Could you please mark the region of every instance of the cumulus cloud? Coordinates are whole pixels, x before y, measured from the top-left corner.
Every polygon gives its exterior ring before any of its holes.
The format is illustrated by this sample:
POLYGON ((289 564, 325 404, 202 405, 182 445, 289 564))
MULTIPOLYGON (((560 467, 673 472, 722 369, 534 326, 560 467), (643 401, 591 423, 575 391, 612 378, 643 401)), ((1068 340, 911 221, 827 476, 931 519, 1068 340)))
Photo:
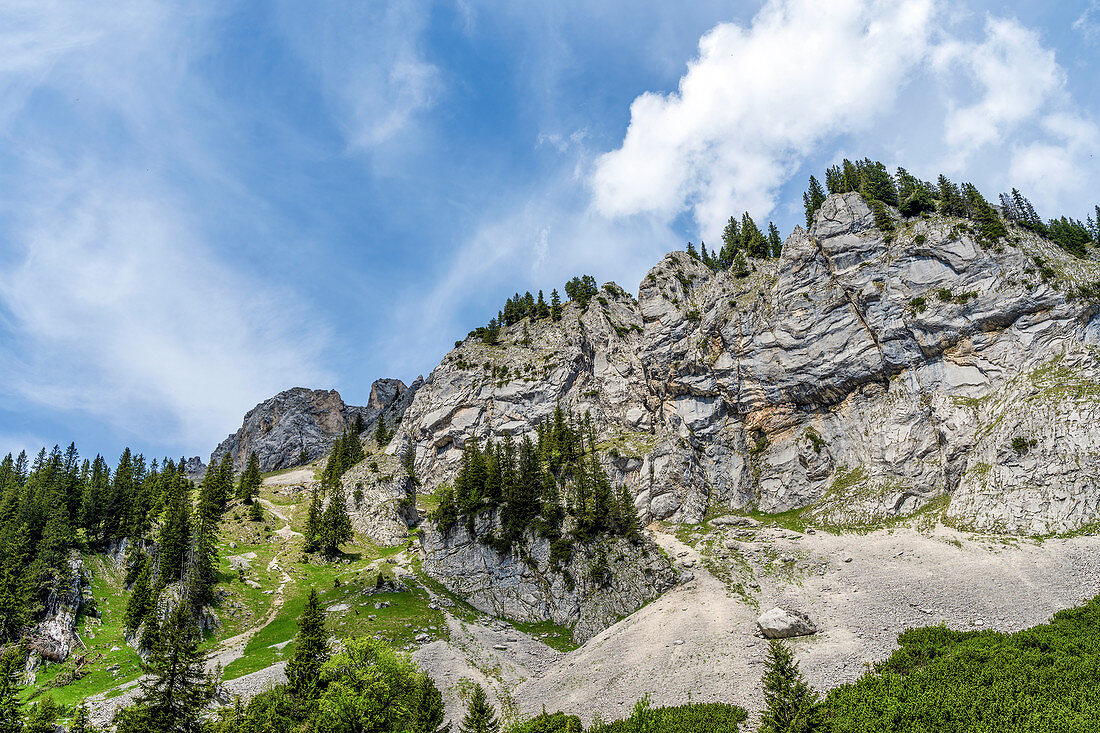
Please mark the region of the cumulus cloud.
POLYGON ((644 93, 631 105, 631 121, 621 147, 601 157, 592 179, 595 205, 602 214, 614 217, 648 213, 670 218, 689 207, 703 232, 720 231, 722 221, 734 210, 771 211, 778 187, 797 169, 807 154, 826 136, 868 128, 880 113, 893 107, 897 91, 927 48, 934 9, 931 0, 875 1, 850 0, 822 3, 811 0, 771 0, 746 28, 728 22, 717 26, 700 39, 698 57, 691 61, 674 94, 644 93))
POLYGON ((941 78, 954 84, 943 126, 946 154, 940 164, 947 170, 967 174, 982 150, 1008 163, 996 176, 1006 185, 1025 189, 1041 209, 1083 206, 1073 193, 1081 191, 1096 175, 1095 153, 1100 152, 1100 129, 1077 108, 1068 92, 1066 71, 1056 61, 1054 50, 1046 46, 1038 32, 1013 19, 990 17, 985 22, 984 37, 975 41, 946 41, 933 54, 933 68, 941 78))

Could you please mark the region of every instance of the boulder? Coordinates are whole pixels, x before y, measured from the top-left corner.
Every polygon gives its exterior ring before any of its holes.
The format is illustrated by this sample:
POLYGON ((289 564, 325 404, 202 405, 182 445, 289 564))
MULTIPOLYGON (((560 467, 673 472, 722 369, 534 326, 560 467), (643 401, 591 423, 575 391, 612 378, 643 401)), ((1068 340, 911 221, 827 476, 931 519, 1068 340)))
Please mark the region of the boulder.
POLYGON ((809 635, 816 633, 818 629, 814 623, 803 613, 787 610, 779 607, 775 607, 761 615, 757 621, 758 625, 764 636, 770 639, 778 639, 809 635))

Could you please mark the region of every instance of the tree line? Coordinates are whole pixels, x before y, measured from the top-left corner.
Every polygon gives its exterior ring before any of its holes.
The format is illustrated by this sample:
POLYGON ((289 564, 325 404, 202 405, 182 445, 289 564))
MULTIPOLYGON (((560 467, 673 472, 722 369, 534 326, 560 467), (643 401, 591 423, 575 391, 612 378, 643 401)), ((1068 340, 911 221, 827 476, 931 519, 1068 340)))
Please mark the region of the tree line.
POLYGON ((500 533, 489 531, 477 538, 503 552, 522 540, 529 528, 554 542, 554 559, 568 557, 572 540, 588 541, 602 534, 638 539, 641 528, 631 496, 625 485, 615 490, 599 459, 596 438, 590 415, 580 418, 557 407, 552 417, 539 422, 535 439, 525 435, 517 444, 510 435, 497 442, 489 440, 482 449, 474 438, 466 442, 454 485, 442 487, 439 504, 431 516, 441 532, 447 533, 461 520, 473 534, 478 516, 487 511, 499 511, 500 533))
MULTIPOLYGON (((527 319, 533 322, 548 318, 554 321, 560 321, 563 313, 562 301, 557 289, 552 289, 548 303, 541 289, 535 297, 529 290, 522 295, 517 293, 507 300, 503 309, 485 326, 477 328, 468 334, 466 338, 479 338, 485 343, 491 345, 498 343, 501 328, 508 327, 527 319)), ((575 302, 583 309, 598 292, 598 287, 594 277, 590 275, 582 275, 571 278, 563 287, 569 301, 575 302)), ((461 346, 462 342, 457 341, 455 347, 461 346)))
POLYGON ((778 229, 773 222, 769 222, 767 235, 763 233, 749 213, 745 212, 739 220, 731 215, 723 230, 721 248, 714 252, 709 252, 704 241, 697 250, 692 242, 688 242, 687 249, 688 254, 699 259, 713 271, 731 270, 736 277, 746 277, 750 271, 746 257, 759 259, 778 258, 782 250, 782 240, 778 229))
POLYGON ((979 226, 983 240, 995 241, 1008 235, 1003 221, 1012 222, 1049 240, 1074 256, 1087 257, 1087 246, 1100 246, 1100 206, 1095 207, 1095 218, 1089 216, 1085 222, 1063 216, 1044 222, 1031 203, 1015 187, 1010 194, 999 195, 1000 211, 989 203, 972 183, 956 184, 943 174, 939 175, 935 183, 921 180, 899 166, 892 176, 882 162, 866 159, 859 161, 845 160, 826 169, 824 188, 815 176, 810 175, 808 188, 803 195, 806 223, 809 228, 828 194, 859 192, 871 207, 878 227, 889 234, 893 229, 893 224, 884 207, 895 207, 903 217, 913 217, 934 212, 975 221, 979 226))

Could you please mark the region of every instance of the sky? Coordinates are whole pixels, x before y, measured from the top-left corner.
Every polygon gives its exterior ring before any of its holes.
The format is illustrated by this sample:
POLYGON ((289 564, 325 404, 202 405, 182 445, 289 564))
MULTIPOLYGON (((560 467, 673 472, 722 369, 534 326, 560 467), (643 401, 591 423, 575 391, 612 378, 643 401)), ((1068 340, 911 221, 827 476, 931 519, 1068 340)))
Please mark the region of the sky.
POLYGON ((255 403, 293 385, 337 389, 350 404, 365 404, 375 378, 426 376, 458 339, 489 320, 513 292, 549 290, 580 273, 633 290, 662 255, 691 241, 717 242, 725 219, 744 210, 788 233, 803 221, 801 198, 808 176, 845 157, 871 157, 932 180, 938 173, 973 182, 989 196, 1019 187, 1045 216, 1085 217, 1100 200, 1100 0, 1056 3, 917 0, 772 0, 765 2, 570 0, 541 4, 501 0, 242 2, 0 0, 0 454, 75 441, 83 455, 116 458, 125 445, 151 456, 207 455, 255 403))

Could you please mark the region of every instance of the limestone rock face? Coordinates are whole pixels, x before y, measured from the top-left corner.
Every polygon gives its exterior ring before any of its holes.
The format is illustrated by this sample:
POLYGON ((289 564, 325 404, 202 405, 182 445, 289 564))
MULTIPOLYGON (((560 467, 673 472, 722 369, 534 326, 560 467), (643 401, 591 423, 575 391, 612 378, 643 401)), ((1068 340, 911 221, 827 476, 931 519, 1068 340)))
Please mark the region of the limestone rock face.
MULTIPOLYGON (((622 538, 607 539, 590 544, 575 543, 571 558, 556 569, 550 561, 551 549, 549 540, 529 532, 522 553, 515 551, 502 554, 476 540, 461 522, 442 535, 431 523, 426 523, 420 535, 424 571, 482 611, 522 622, 550 621, 573 628, 573 640, 582 643, 676 584, 677 575, 668 560, 650 540, 638 545, 622 538)), ((500 531, 493 512, 484 512, 476 519, 475 532, 500 531)))
POLYGON ((232 456, 235 470, 242 471, 251 452, 256 451, 262 471, 270 471, 300 465, 303 450, 308 460, 313 460, 327 453, 335 439, 361 415, 369 431, 381 416, 391 428, 400 420, 420 384, 419 378, 410 388, 394 378, 374 381, 367 407, 347 406, 335 390, 313 390, 299 387, 287 390, 259 404, 246 414, 241 428, 226 438, 211 454, 210 465, 215 465, 227 451, 232 456))
POLYGON ((523 322, 502 330, 499 346, 470 337, 446 356, 415 394, 389 451, 415 448, 417 474, 428 490, 454 476, 465 440, 528 434, 557 406, 592 415, 612 477, 629 485, 643 518, 697 523, 710 508, 800 510, 822 525, 868 524, 926 509, 964 527, 1028 534, 1068 532, 1100 519, 1100 302, 1077 295, 1079 286, 1100 282, 1100 261, 1076 259, 1045 240, 1011 226, 1008 240, 983 244, 973 223, 944 216, 899 221, 891 238, 875 227, 871 210, 857 193, 829 196, 809 230, 795 229, 777 260, 755 261, 748 277, 713 271, 683 251, 669 254, 643 279, 636 299, 609 282, 584 310, 569 302, 560 321, 523 322))
POLYGON ((88 586, 81 554, 75 550, 70 553, 68 560, 69 573, 67 578, 50 590, 43 619, 32 628, 28 635, 30 651, 42 659, 54 662, 63 662, 79 642, 77 632, 77 617, 84 602, 84 589, 88 586))

